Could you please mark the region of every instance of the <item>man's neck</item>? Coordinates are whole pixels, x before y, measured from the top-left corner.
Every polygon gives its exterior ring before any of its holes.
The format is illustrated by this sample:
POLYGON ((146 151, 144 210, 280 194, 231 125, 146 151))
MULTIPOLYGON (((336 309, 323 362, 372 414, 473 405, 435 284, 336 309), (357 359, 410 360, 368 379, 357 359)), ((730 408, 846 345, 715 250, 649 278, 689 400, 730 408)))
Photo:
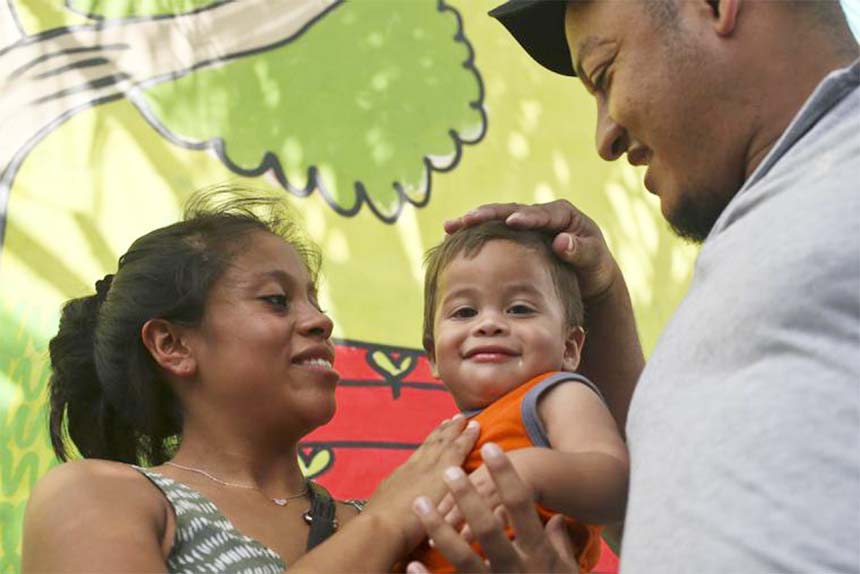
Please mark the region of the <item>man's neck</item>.
POLYGON ((772 90, 765 90, 763 97, 768 96, 762 107, 758 125, 760 126, 751 139, 746 152, 745 180, 751 176, 781 137, 812 94, 828 74, 838 69, 847 67, 860 56, 860 51, 848 52, 844 51, 833 52, 827 57, 806 57, 788 61, 783 65, 782 76, 771 82, 772 90))

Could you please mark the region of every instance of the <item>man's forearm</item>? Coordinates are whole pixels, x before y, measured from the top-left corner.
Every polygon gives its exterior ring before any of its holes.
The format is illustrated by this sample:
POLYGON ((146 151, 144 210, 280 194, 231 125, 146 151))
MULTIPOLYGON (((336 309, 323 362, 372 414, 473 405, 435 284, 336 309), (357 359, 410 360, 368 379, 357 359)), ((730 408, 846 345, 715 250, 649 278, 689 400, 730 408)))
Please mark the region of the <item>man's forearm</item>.
POLYGON ((636 328, 632 305, 625 281, 620 273, 610 289, 597 300, 586 302, 586 342, 583 349, 579 371, 591 380, 600 388, 617 423, 622 436, 626 438, 625 427, 631 397, 645 364, 644 357, 636 328))

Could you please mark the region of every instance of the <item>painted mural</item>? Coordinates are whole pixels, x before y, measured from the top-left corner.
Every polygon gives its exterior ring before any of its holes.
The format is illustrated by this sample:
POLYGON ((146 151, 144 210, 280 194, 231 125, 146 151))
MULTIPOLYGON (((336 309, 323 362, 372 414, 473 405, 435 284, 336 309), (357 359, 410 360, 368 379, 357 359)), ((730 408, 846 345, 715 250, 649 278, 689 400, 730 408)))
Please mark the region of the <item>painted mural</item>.
MULTIPOLYGON (((201 187, 230 181, 281 194, 295 207, 326 255, 322 301, 337 323, 338 412, 332 423, 308 436, 299 453, 304 470, 341 497, 363 497, 411 452, 433 426, 456 410, 442 384, 433 378, 420 346, 422 256, 442 236, 441 221, 484 201, 542 201, 566 196, 602 219, 618 256, 629 275, 646 338, 651 340, 683 291, 694 251, 670 238, 640 186, 636 170, 597 163, 591 145, 592 105, 576 83, 550 76, 532 64, 485 14, 492 2, 423 0, 244 0, 240 2, 190 0, 2 2, 0 182, 0 315, 0 522, 0 573, 17 572, 22 518, 29 489, 55 462, 49 448, 45 416, 46 350, 63 300, 90 292, 93 280, 115 269, 117 258, 137 235, 175 220, 187 195, 201 187)), ((618 563, 607 549, 597 571, 614 572, 618 563)))
MULTIPOLYGON (((0 0, 0 559, 0 574, 18 572, 22 518, 30 488, 56 462, 50 450, 46 419, 47 343, 56 330, 61 302, 93 291, 93 281, 116 269, 117 258, 139 234, 177 220, 184 200, 197 188, 234 182, 281 195, 294 207, 325 256, 321 302, 336 322, 337 368, 342 373, 335 420, 307 437, 300 452, 302 467, 340 497, 363 497, 415 447, 429 430, 456 409, 441 383, 433 378, 421 347, 422 254, 442 238, 442 221, 488 201, 534 202, 566 197, 592 215, 602 227, 629 281, 643 343, 649 350, 686 288, 696 250, 672 237, 659 215, 659 207, 643 189, 637 167, 601 163, 593 149, 594 105, 577 82, 550 74, 537 67, 486 13, 497 0, 0 0)), ((596 572, 616 572, 617 561, 607 548, 596 572)))

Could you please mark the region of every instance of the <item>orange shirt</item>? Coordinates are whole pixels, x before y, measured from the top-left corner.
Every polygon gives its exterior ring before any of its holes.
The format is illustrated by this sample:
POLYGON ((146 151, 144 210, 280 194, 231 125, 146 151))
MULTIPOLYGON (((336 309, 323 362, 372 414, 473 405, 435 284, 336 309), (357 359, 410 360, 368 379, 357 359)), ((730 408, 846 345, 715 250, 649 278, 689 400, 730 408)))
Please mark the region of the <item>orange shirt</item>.
MULTIPOLYGON (((537 413, 537 402, 541 394, 556 384, 566 381, 578 381, 596 390, 592 383, 575 373, 550 372, 538 376, 511 391, 482 410, 469 417, 481 424, 480 437, 463 466, 467 474, 480 467, 483 462, 480 452, 481 446, 488 442, 496 442, 505 452, 535 446, 549 447, 537 413)), ((589 572, 598 562, 600 555, 600 533, 603 527, 583 524, 568 518, 566 521, 573 545, 577 552, 578 563, 582 572, 589 572)), ((434 573, 454 573, 454 567, 436 550, 423 543, 412 555, 409 560, 420 560, 434 573)), ((537 504, 537 511, 545 524, 555 513, 537 504)), ((480 552, 476 543, 475 550, 480 552)), ((507 533, 512 537, 512 531, 507 533)))

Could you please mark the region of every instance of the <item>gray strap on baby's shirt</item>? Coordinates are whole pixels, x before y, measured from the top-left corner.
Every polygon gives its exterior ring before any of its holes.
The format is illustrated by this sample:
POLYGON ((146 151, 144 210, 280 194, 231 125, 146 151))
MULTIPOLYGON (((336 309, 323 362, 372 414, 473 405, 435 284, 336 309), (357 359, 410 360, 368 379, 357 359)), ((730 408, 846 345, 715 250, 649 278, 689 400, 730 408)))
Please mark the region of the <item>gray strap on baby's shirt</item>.
POLYGON ((599 389, 589 380, 580 374, 571 372, 559 372, 547 377, 527 392, 522 401, 521 410, 522 421, 529 438, 535 446, 549 448, 550 446, 546 433, 537 411, 537 404, 543 394, 558 384, 568 382, 577 382, 585 385, 596 393, 600 399, 605 405, 605 400, 599 389))

